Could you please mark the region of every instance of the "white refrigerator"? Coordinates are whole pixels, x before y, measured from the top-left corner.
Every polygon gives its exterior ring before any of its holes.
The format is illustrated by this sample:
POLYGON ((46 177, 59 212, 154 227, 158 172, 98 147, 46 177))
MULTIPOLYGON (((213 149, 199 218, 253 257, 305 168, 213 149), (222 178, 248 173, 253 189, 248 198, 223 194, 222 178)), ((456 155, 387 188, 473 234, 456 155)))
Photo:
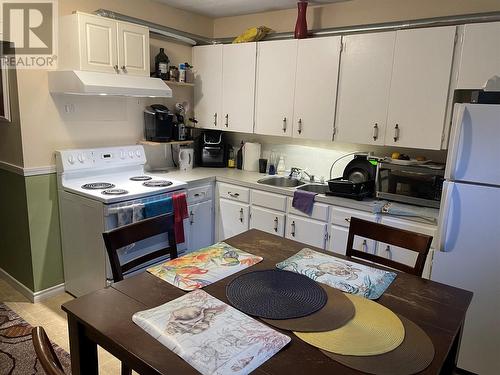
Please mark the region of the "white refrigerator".
POLYGON ((460 368, 482 375, 500 374, 500 105, 470 104, 455 104, 453 122, 440 210, 439 227, 439 249, 434 256, 431 279, 440 282, 468 290, 474 293, 467 315, 463 332, 458 364, 460 368))

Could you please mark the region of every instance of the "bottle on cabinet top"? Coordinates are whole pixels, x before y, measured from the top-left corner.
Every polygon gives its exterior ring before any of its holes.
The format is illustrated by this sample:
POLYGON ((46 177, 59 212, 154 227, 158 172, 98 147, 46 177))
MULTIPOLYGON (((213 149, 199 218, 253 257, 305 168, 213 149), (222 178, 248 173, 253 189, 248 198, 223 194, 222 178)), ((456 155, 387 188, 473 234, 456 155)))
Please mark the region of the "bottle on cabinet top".
POLYGON ((168 57, 164 52, 164 48, 160 48, 160 52, 156 55, 155 60, 155 76, 164 80, 168 80, 168 65, 170 61, 168 57))

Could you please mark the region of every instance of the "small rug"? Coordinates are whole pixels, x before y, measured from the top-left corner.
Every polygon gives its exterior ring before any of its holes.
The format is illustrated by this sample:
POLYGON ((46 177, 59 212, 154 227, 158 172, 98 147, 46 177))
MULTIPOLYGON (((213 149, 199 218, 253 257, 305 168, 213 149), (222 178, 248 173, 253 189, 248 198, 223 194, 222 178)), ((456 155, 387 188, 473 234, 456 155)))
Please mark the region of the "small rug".
MULTIPOLYGON (((4 304, 0 302, 0 375, 40 375, 45 374, 37 358, 33 345, 31 332, 32 326, 25 321, 13 311, 4 304)), ((70 374, 70 365, 71 361, 68 353, 57 345, 53 344, 54 349, 63 366, 66 374, 70 374)))

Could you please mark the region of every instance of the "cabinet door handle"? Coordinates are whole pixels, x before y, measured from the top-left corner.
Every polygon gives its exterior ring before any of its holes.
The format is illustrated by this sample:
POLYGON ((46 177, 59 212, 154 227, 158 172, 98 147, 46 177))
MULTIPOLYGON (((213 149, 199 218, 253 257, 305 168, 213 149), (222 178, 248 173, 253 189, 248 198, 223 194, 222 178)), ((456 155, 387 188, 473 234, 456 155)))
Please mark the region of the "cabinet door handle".
POLYGON ((291 233, 292 237, 295 237, 296 227, 295 223, 296 222, 292 221, 291 226, 292 230, 291 228, 291 233))
POLYGON ((300 135, 302 132, 302 122, 301 118, 299 118, 298 123, 298 134, 300 135))
POLYGON ((114 65, 113 67, 116 73, 119 73, 119 69, 118 65, 114 65))
POLYGON ((127 69, 125 65, 124 65, 120 68, 125 72, 126 72, 127 69))
POLYGON ((214 126, 217 126, 217 113, 214 113, 214 126))
POLYGON ((286 132, 287 128, 287 120, 285 116, 283 119, 282 128, 283 132, 286 132))
POLYGON ((229 116, 227 113, 225 116, 225 126, 228 127, 229 120, 229 116))
POLYGON ((400 135, 400 131, 399 124, 396 124, 394 130, 394 142, 397 142, 399 139, 400 135))
POLYGON ((238 198, 240 195, 241 194, 237 193, 228 192, 228 195, 234 198, 238 198))
POLYGON ((194 214, 191 210, 190 212, 190 225, 193 225, 194 221, 194 214))
POLYGON ((378 133, 379 129, 378 127, 378 123, 375 123, 374 127, 373 128, 373 139, 375 142, 378 138, 378 133))
POLYGON ((241 208, 240 211, 240 222, 243 223, 244 218, 243 216, 244 212, 243 208, 241 208))
POLYGON ((387 258, 392 259, 392 254, 390 245, 387 245, 385 250, 387 255, 387 258))
POLYGON ((277 232, 278 232, 278 218, 277 216, 274 220, 274 231, 277 232))
POLYGON ((349 223, 350 223, 351 219, 347 217, 344 219, 344 220, 349 223))
POLYGON ((367 239, 363 240, 362 247, 363 251, 368 252, 368 249, 367 240, 365 240, 367 239))

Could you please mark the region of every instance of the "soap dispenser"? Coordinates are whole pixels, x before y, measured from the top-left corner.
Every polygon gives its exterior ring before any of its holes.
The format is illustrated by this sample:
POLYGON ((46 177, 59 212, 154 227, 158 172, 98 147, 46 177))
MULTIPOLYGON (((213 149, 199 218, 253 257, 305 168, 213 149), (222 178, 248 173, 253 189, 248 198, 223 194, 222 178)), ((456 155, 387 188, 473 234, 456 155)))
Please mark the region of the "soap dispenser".
POLYGON ((277 167, 277 174, 280 175, 284 174, 286 169, 285 164, 284 157, 282 154, 279 159, 279 161, 277 167))

